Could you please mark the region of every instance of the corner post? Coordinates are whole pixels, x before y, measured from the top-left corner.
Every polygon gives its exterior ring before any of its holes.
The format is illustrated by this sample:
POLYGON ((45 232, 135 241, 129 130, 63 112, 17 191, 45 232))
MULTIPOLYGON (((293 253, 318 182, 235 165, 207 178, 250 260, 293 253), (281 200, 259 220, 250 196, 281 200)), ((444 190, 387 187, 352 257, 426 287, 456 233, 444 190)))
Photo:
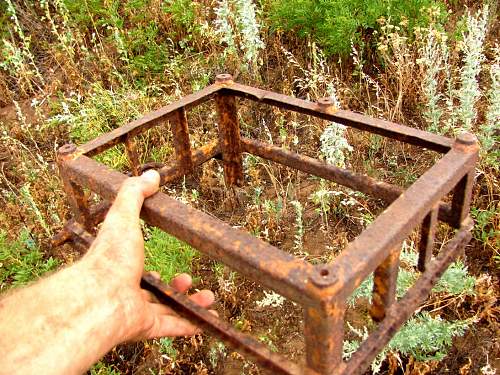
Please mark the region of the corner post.
POLYGON ((65 167, 66 163, 78 157, 78 148, 73 144, 67 144, 62 146, 58 149, 57 162, 65 193, 66 193, 69 205, 75 220, 80 224, 88 231, 92 233, 93 229, 92 221, 90 215, 88 200, 81 186, 74 183, 71 179, 65 167))
POLYGON ((317 302, 313 305, 304 306, 304 331, 306 351, 306 363, 309 370, 311 370, 311 374, 318 374, 327 375, 337 374, 343 362, 344 321, 346 306, 343 296, 332 296, 328 291, 329 287, 338 282, 336 278, 327 267, 318 266, 310 279, 311 283, 318 289, 317 298, 317 302))
POLYGON ((387 310, 396 301, 396 293, 397 279, 399 268, 399 262, 401 247, 401 245, 391 249, 389 256, 375 269, 373 279, 373 285, 372 304, 370 310, 370 316, 374 321, 379 322, 385 318, 387 310))
POLYGON ((176 120, 172 123, 172 127, 174 139, 174 144, 177 162, 184 173, 185 174, 192 172, 194 168, 193 164, 191 147, 190 142, 188 130, 188 125, 186 113, 184 108, 179 108, 175 114, 176 120))
POLYGON ((462 222, 467 218, 469 214, 473 187, 475 179, 475 167, 479 153, 478 139, 473 134, 469 133, 461 133, 457 138, 453 146, 454 149, 464 152, 472 152, 476 154, 475 162, 467 173, 459 182, 456 186, 453 192, 452 204, 452 223, 455 228, 460 228, 462 222))
MULTIPOLYGON (((242 152, 241 138, 235 97, 227 94, 222 91, 217 94, 215 99, 219 116, 219 140, 221 145, 225 179, 227 186, 242 186, 244 181, 243 173, 242 152)), ((230 85, 233 83, 232 76, 228 74, 221 74, 216 77, 216 83, 223 85, 230 85)))

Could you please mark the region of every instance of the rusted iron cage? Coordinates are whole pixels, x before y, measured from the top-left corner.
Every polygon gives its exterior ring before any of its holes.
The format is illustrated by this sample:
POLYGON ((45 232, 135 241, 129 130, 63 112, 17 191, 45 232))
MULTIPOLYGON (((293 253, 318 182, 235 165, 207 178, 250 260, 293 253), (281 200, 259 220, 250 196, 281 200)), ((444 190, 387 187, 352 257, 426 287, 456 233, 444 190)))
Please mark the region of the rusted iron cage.
POLYGON ((58 164, 73 216, 53 241, 55 245, 71 240, 78 245, 88 247, 92 243, 96 225, 102 221, 121 184, 128 177, 97 162, 92 157, 118 144, 125 144, 133 175, 140 174, 141 168, 134 138, 154 126, 170 121, 174 136, 175 160, 159 169, 162 185, 179 179, 212 158, 222 158, 226 186, 243 185, 242 153, 248 153, 345 186, 382 200, 389 206, 330 264, 313 265, 293 256, 247 233, 186 205, 163 193, 158 193, 145 201, 141 216, 148 224, 158 227, 220 262, 301 305, 304 312, 304 333, 306 348, 306 365, 299 365, 268 349, 264 344, 237 330, 161 282, 145 274, 142 280, 142 287, 154 293, 158 299, 263 367, 282 374, 361 374, 401 326, 427 297, 437 280, 470 240, 473 223, 468 214, 479 146, 475 137, 465 132, 455 140, 397 124, 334 108, 328 97, 315 103, 239 84, 229 74, 220 74, 212 85, 80 146, 64 145, 58 151, 58 164), (331 121, 445 154, 406 190, 257 140, 241 137, 235 98, 242 98, 331 121), (379 324, 347 362, 342 357, 346 300, 370 273, 374 273, 374 287, 370 315, 379 324), (186 111, 214 98, 219 117, 219 139, 191 151, 186 111), (418 268, 421 272, 420 277, 401 299, 397 300, 395 294, 401 244, 419 225, 420 235, 418 268), (440 220, 456 229, 455 235, 433 260, 435 227, 440 220), (100 204, 90 205, 86 188, 104 199, 100 204), (443 198, 451 191, 451 203, 443 203, 443 198))

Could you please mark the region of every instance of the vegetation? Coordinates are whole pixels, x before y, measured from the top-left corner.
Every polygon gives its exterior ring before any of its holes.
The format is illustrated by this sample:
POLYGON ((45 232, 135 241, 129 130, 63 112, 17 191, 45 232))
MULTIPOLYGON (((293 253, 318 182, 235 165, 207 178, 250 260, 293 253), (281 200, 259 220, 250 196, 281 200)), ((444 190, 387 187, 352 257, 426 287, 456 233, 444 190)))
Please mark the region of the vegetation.
MULTIPOLYGON (((51 250, 48 239, 59 230, 69 212, 53 160, 57 147, 70 141, 81 144, 213 82, 216 73, 229 72, 242 82, 314 101, 329 96, 337 106, 449 136, 467 130, 476 133, 482 146, 471 213, 476 223, 466 257, 450 266, 418 313, 406 323, 372 365, 372 372, 393 373, 399 368, 410 373, 491 373, 492 353, 498 342, 497 306, 500 264, 499 153, 500 64, 498 5, 492 1, 390 0, 321 1, 313 0, 263 0, 258 2, 239 0, 110 0, 63 0, 23 1, 3 0, 0 9, 0 291, 29 282, 80 256, 67 247, 51 250)), ((255 157, 245 155, 245 187, 236 191, 225 188, 221 162, 211 160, 195 174, 165 188, 166 193, 313 263, 329 262, 384 209, 378 201, 327 181, 311 178, 255 157)), ((264 289, 158 229, 144 226, 146 269, 158 271, 165 281, 180 272, 193 272, 198 287, 216 290, 218 314, 243 332, 251 333, 274 350, 299 359, 304 345, 294 339, 300 335, 302 311, 277 293, 264 289)), ((278 110, 267 110, 246 102, 238 105, 242 133, 406 188, 437 160, 437 155, 338 125, 278 110)), ((113 374, 145 371, 153 373, 223 373, 229 368, 246 373, 259 373, 257 367, 210 337, 200 336, 189 339, 163 339, 117 347, 89 372, 93 374, 113 374)), ((370 276, 350 297, 343 354, 347 359, 375 327, 367 313, 373 282, 370 276)), ((137 138, 141 162, 166 162, 174 151, 168 122, 137 138)), ((195 147, 215 138, 217 116, 212 105, 206 104, 188 112, 191 141, 195 147)), ((400 298, 419 276, 416 267, 417 230, 406 241, 401 256, 397 293, 400 298)), ((125 172, 130 168, 123 147, 117 146, 98 156, 99 161, 125 172)), ((452 229, 442 225, 438 226, 436 252, 452 237, 452 229)))

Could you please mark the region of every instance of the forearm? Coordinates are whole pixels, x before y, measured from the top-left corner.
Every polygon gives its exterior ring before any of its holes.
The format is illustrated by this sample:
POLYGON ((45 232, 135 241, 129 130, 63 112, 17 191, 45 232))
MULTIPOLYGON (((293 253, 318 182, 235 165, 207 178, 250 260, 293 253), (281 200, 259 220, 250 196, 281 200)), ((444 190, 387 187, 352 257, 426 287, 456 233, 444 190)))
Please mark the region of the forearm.
POLYGON ((15 291, 0 300, 0 347, 2 351, 0 362, 0 374, 26 373, 75 374, 84 372, 115 345, 124 339, 124 335, 126 314, 122 303, 117 304, 124 299, 116 298, 117 290, 110 289, 100 275, 93 271, 84 260, 27 288, 15 291))

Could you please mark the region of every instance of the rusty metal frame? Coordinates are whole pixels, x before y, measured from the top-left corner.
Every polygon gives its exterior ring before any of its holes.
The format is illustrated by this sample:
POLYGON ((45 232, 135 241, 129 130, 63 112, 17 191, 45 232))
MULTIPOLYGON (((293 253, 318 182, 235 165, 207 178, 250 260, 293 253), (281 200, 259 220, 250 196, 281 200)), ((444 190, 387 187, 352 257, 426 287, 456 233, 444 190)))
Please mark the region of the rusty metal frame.
POLYGON ((154 293, 161 302, 173 307, 182 315, 265 367, 282 374, 362 374, 377 354, 426 298, 437 280, 470 240, 473 223, 468 214, 479 147, 475 136, 465 133, 454 140, 420 130, 346 111, 336 109, 328 98, 311 102, 235 83, 229 74, 220 74, 213 85, 101 136, 81 146, 66 145, 59 148, 58 161, 60 172, 73 215, 53 241, 55 246, 69 240, 84 248, 91 246, 96 225, 102 221, 121 184, 128 177, 97 162, 92 157, 120 143, 125 144, 132 174, 137 176, 145 167, 140 165, 134 138, 152 127, 169 121, 172 125, 176 159, 158 169, 163 184, 177 180, 213 157, 222 158, 227 186, 243 184, 242 152, 246 152, 340 184, 382 200, 388 206, 332 263, 313 265, 227 224, 161 193, 156 194, 145 201, 140 215, 148 224, 159 227, 214 259, 303 306, 306 349, 306 366, 298 365, 271 351, 262 343, 238 331, 164 284, 145 274, 141 283, 142 287, 154 293), (236 102, 238 97, 331 121, 445 154, 406 190, 266 143, 240 136, 236 102), (344 320, 347 299, 370 273, 374 273, 373 299, 370 314, 378 326, 347 362, 342 359, 344 320), (219 139, 196 150, 191 150, 188 129, 187 110, 214 98, 219 116, 219 139), (420 277, 402 299, 396 301, 395 292, 401 243, 420 225, 419 263, 420 277), (439 221, 447 223, 458 231, 433 261, 435 227, 439 221), (89 189, 105 200, 98 205, 90 206, 83 189, 89 189), (449 192, 453 193, 451 204, 443 203, 443 199, 449 192))

